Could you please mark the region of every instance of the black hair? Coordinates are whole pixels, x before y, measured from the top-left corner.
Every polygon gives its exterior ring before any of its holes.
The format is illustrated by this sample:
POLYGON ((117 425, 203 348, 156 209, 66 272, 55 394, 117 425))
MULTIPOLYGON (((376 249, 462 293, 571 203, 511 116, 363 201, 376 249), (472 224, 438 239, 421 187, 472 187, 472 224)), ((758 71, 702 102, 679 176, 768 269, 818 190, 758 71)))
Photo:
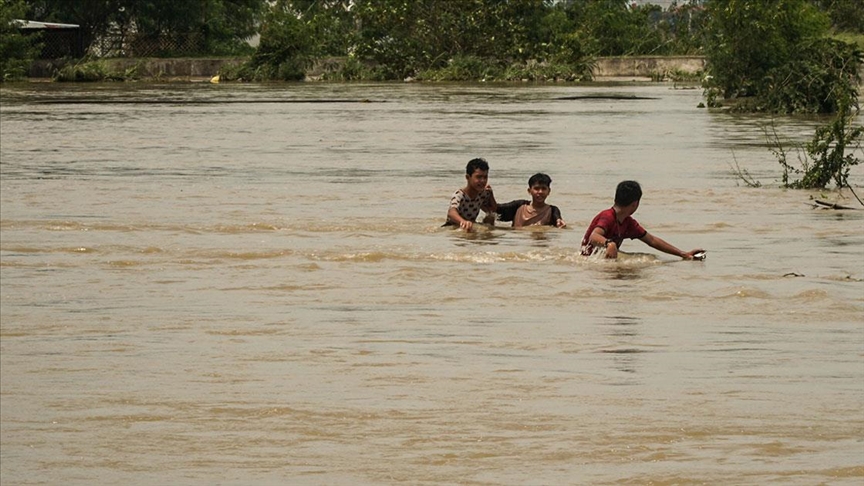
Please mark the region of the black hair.
POLYGON ((552 181, 550 176, 544 173, 537 173, 529 178, 528 183, 529 188, 535 185, 544 185, 550 188, 552 181))
POLYGON ((642 195, 641 187, 637 181, 626 180, 619 183, 616 189, 615 200, 615 204, 622 207, 627 206, 641 199, 642 195))
POLYGON ((470 177, 476 170, 489 171, 489 166, 486 160, 482 158, 474 158, 467 163, 466 170, 466 174, 470 177))

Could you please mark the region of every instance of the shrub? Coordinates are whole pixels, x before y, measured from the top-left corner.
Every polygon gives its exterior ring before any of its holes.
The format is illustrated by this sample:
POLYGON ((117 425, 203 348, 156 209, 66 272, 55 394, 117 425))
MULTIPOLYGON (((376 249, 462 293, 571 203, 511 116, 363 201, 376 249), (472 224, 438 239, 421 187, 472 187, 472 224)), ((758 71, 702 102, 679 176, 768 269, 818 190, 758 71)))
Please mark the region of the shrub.
POLYGON ((19 79, 25 77, 30 64, 36 55, 36 48, 33 42, 35 38, 24 36, 12 21, 17 18, 23 18, 26 11, 26 6, 23 0, 0 0, 0 81, 7 81, 19 79))
POLYGON ((53 79, 59 82, 91 82, 102 81, 115 78, 110 74, 105 61, 84 61, 76 63, 68 63, 55 72, 53 79))
POLYGON ((438 69, 429 69, 419 72, 417 76, 418 80, 435 81, 467 81, 478 80, 485 81, 500 78, 502 70, 494 60, 488 60, 472 55, 458 55, 450 59, 446 66, 438 69))
POLYGON ((802 148, 797 146, 795 150, 798 160, 798 167, 789 161, 789 153, 775 132, 770 133, 766 132, 770 149, 774 153, 783 169, 782 180, 782 187, 796 189, 823 189, 833 181, 837 188, 849 187, 848 178, 851 168, 862 161, 855 156, 855 152, 861 150, 861 143, 864 138, 864 127, 855 125, 854 121, 858 111, 847 104, 843 104, 831 122, 817 128, 812 139, 802 148))
POLYGON ((571 64, 563 63, 540 63, 532 61, 524 63, 515 63, 510 65, 504 73, 503 79, 509 81, 518 81, 522 80, 533 81, 584 81, 592 79, 594 65, 592 60, 587 60, 583 62, 571 64))
POLYGON ((293 81, 304 79, 306 71, 312 63, 315 41, 311 27, 297 16, 290 4, 277 3, 270 11, 262 24, 259 46, 248 62, 235 69, 230 69, 225 72, 226 79, 241 79, 249 81, 278 80, 293 81))

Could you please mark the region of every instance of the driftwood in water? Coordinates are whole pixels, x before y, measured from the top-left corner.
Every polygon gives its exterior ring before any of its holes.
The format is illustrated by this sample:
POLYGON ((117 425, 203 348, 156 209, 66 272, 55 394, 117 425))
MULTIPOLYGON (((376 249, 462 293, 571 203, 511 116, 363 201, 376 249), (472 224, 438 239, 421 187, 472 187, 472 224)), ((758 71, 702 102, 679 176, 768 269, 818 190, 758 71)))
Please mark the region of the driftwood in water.
POLYGON ((827 209, 844 210, 856 210, 861 208, 857 208, 839 205, 835 203, 832 203, 820 200, 815 200, 814 207, 819 207, 827 209))

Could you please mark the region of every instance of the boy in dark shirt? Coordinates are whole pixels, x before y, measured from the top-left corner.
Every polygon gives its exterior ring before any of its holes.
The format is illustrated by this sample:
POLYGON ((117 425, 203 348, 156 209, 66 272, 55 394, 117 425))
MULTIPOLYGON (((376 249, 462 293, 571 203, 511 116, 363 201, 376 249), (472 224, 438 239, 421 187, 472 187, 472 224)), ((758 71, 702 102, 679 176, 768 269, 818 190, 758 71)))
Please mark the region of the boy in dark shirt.
POLYGON ((531 200, 516 200, 498 205, 497 211, 499 221, 512 221, 512 226, 516 228, 535 225, 549 225, 561 228, 567 226, 562 218, 558 207, 546 204, 546 200, 551 192, 551 177, 543 173, 536 173, 528 180, 528 192, 531 196, 531 200))
POLYGON ((641 240, 653 248, 666 253, 678 256, 686 260, 699 259, 704 258, 704 249, 695 249, 688 252, 684 252, 662 239, 647 232, 631 215, 638 209, 642 194, 641 186, 635 181, 623 181, 617 185, 614 204, 612 208, 600 212, 592 221, 582 240, 582 254, 588 256, 605 249, 605 258, 616 259, 619 249, 625 238, 641 240))

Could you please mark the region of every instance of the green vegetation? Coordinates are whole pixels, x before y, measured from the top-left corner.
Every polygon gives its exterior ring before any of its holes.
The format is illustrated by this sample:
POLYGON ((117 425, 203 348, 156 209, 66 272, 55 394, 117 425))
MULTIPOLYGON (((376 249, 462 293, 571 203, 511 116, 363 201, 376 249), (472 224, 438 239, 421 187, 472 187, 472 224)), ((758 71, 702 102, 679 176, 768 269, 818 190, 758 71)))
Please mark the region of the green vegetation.
POLYGON ((840 31, 864 34, 864 4, 859 0, 815 0, 816 4, 829 15, 834 28, 840 31))
POLYGON ((31 62, 36 53, 36 48, 33 44, 33 38, 23 36, 12 21, 23 17, 26 11, 26 6, 23 0, 0 0, 0 81, 9 81, 24 78, 31 62))
MULTIPOLYGON (((314 65, 329 80, 514 81, 589 80, 598 56, 679 55, 705 54, 708 60, 704 84, 707 106, 768 113, 834 113, 851 96, 855 108, 864 40, 864 3, 859 0, 685 0, 665 10, 653 5, 636 6, 629 0, 153 0, 28 0, 0 0, 7 18, 13 5, 17 14, 35 20, 81 24, 86 45, 98 52, 116 52, 104 47, 105 39, 121 39, 128 55, 229 55, 247 52, 249 59, 244 65, 227 67, 220 73, 225 80, 301 80, 314 65), (244 40, 255 33, 261 33, 258 48, 250 51, 244 40)), ((694 80, 687 73, 655 72, 651 79, 694 80)), ((98 77, 99 69, 85 65, 89 73, 68 73, 70 79, 98 77)), ((27 57, 18 53, 2 58, 8 64, 27 57)))
POLYGON ((589 80, 594 59, 603 55, 694 54, 699 52, 701 29, 704 17, 694 1, 664 13, 658 6, 633 7, 628 0, 508 0, 451 0, 445 1, 391 0, 277 0, 271 7, 262 24, 259 50, 244 67, 220 73, 227 79, 296 79, 314 61, 331 58, 345 59, 340 63, 330 63, 323 78, 335 80, 400 80, 408 78, 430 81, 589 80))
MULTIPOLYGON (((862 162, 855 154, 862 151, 862 141, 864 141, 864 126, 854 123, 860 111, 850 98, 845 98, 831 121, 817 127, 811 140, 803 145, 786 142, 780 138, 773 126, 763 128, 769 148, 777 159, 783 170, 781 179, 782 187, 790 189, 824 189, 833 182, 837 189, 848 188, 864 206, 864 204, 849 184, 848 180, 851 168, 862 162), (789 160, 793 151, 798 164, 789 160), (787 146, 793 147, 791 151, 787 146)), ((753 178, 746 169, 742 169, 736 159, 731 171, 749 187, 761 187, 761 183, 753 178)))
MULTIPOLYGON (((793 0, 711 0, 708 4, 708 21, 705 48, 708 64, 705 92, 710 107, 725 104, 738 111, 790 114, 795 113, 836 114, 832 121, 817 128, 811 141, 797 151, 800 168, 790 162, 786 150, 775 133, 769 139, 769 146, 783 169, 782 184, 785 188, 822 189, 832 182, 839 188, 847 187, 850 168, 861 162, 853 153, 860 149, 864 128, 853 123, 858 113, 859 68, 864 60, 864 53, 858 45, 842 41, 834 29, 851 27, 845 20, 864 14, 862 2, 793 0)), ((748 185, 759 185, 735 163, 736 174, 748 185)), ((854 25, 856 37, 863 27, 858 23, 854 25)))
POLYGON ((250 52, 244 40, 256 33, 256 25, 267 4, 262 0, 91 0, 28 0, 27 20, 80 24, 85 47, 89 47, 108 34, 131 41, 132 48, 154 56, 172 56, 182 50, 183 55, 227 55, 242 54, 250 52))
POLYGON ((859 164, 861 160, 855 157, 855 152, 861 150, 861 143, 864 138, 864 127, 853 124, 856 114, 845 104, 831 122, 817 128, 813 137, 803 148, 797 147, 796 152, 800 167, 793 165, 788 159, 788 153, 776 133, 767 134, 770 147, 783 169, 782 182, 783 187, 797 189, 823 189, 833 182, 838 189, 845 187, 850 188, 848 178, 851 167, 859 164))
POLYGON ((857 107, 857 87, 860 81, 858 70, 864 56, 857 46, 830 38, 831 17, 808 0, 774 0, 770 1, 712 0, 708 4, 708 21, 705 48, 708 64, 706 91, 709 106, 719 106, 724 101, 738 111, 781 113, 835 113, 846 99, 857 107))
POLYGON ((260 42, 258 48, 249 61, 242 65, 223 72, 222 76, 227 80, 240 79, 252 81, 271 80, 280 80, 291 81, 304 79, 306 71, 310 66, 317 47, 313 32, 313 26, 299 18, 296 12, 283 2, 278 2, 266 16, 262 25, 260 42))
POLYGON ((858 49, 864 51, 864 33, 844 32, 836 32, 831 35, 831 37, 840 41, 857 46, 858 49))
POLYGON ((54 74, 53 79, 59 82, 88 82, 111 81, 128 81, 135 80, 139 78, 140 63, 137 65, 122 71, 112 70, 104 60, 92 59, 84 59, 77 62, 69 63, 57 70, 54 74))

